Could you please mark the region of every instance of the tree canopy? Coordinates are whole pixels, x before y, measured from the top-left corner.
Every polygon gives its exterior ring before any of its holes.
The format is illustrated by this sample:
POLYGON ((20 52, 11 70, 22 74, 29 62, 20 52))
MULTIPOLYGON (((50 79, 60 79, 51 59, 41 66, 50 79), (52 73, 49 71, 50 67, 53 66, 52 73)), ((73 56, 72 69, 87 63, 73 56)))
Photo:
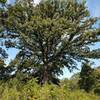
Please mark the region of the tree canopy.
POLYGON ((87 8, 84 1, 80 2, 76 0, 73 3, 73 0, 72 1, 62 0, 43 0, 37 5, 36 6, 32 0, 18 1, 17 0, 15 4, 11 6, 7 6, 1 14, 0 12, 0 25, 2 28, 2 30, 0 34, 0 38, 6 39, 7 40, 3 41, 5 46, 9 48, 10 47, 14 47, 20 50, 16 57, 19 59, 17 65, 18 70, 22 70, 27 69, 34 70, 34 68, 36 68, 38 73, 36 75, 39 79, 40 83, 43 84, 46 82, 52 81, 58 77, 56 76, 63 74, 63 68, 66 67, 71 71, 73 70, 71 69, 77 68, 77 62, 81 62, 86 60, 90 58, 100 58, 100 48, 93 50, 90 49, 90 46, 98 42, 100 42, 100 29, 93 26, 99 19, 97 18, 91 17, 87 8))

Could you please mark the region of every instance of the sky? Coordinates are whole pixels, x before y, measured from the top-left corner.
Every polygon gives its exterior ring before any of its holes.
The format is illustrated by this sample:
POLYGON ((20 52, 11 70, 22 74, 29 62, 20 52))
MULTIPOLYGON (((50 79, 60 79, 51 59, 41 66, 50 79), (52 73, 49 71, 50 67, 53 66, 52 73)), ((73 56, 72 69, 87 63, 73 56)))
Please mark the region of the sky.
MULTIPOLYGON (((14 3, 15 0, 7 0, 7 1, 9 4, 14 3)), ((38 4, 40 0, 34 0, 34 3, 38 4)))
MULTIPOLYGON (((100 0, 87 0, 87 3, 86 4, 90 12, 91 16, 96 17, 100 17, 100 0)), ((81 70, 74 70, 71 74, 65 67, 63 71, 64 71, 64 73, 61 77, 60 75, 60 79, 65 78, 69 78, 75 73, 79 72, 81 70)), ((9 59, 5 62, 8 63, 11 59, 15 59, 14 58, 18 52, 18 50, 15 50, 13 47, 12 49, 8 49, 7 51, 9 55, 9 59)), ((98 60, 94 60, 95 64, 92 66, 100 66, 100 59, 98 60)), ((8 2, 9 4, 14 3, 14 0, 8 0, 8 2)), ((96 48, 100 47, 100 43, 98 43, 95 45, 95 48, 96 48)), ((38 4, 40 0, 35 0, 35 3, 38 4)), ((80 63, 79 62, 78 67, 80 67, 80 63)), ((94 47, 90 47, 93 49, 94 47)))
POLYGON ((100 0, 87 0, 87 4, 88 8, 90 11, 91 15, 96 17, 100 17, 100 0))

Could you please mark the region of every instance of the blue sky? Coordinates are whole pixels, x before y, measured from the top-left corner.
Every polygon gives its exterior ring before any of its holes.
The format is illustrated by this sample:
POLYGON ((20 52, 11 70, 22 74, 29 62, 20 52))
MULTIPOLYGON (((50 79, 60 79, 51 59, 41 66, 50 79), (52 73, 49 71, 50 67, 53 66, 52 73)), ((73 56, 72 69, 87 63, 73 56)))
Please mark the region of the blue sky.
MULTIPOLYGON (((100 0, 87 0, 87 3, 86 4, 90 12, 91 16, 98 17, 100 17, 100 0)), ((13 47, 12 49, 8 49, 7 51, 9 55, 9 58, 6 62, 8 63, 12 58, 13 60, 15 56, 18 52, 18 50, 15 50, 13 47)), ((74 70, 71 74, 65 67, 64 71, 64 75, 59 78, 67 78, 65 77, 70 78, 73 74, 78 72, 78 70, 74 70)), ((98 60, 94 60, 95 63, 94 66, 100 66, 100 59, 98 60)), ((95 45, 95 47, 96 48, 100 47, 100 43, 99 43, 95 45)), ((15 1, 13 0, 8 0, 8 3, 12 3, 15 1)), ((37 3, 41 0, 35 0, 35 3, 37 3)), ((93 49, 94 47, 90 47, 93 49)), ((77 65, 80 66, 80 65, 81 64, 77 65)))
POLYGON ((87 5, 90 11, 91 15, 96 17, 100 17, 100 0, 87 0, 87 5))

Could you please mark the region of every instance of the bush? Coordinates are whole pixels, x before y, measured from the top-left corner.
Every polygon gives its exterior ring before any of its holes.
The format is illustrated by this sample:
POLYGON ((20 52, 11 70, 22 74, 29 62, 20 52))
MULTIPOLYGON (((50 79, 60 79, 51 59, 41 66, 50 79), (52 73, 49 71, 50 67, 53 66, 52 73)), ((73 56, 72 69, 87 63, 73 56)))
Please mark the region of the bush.
POLYGON ((67 83, 66 82, 68 81, 64 82, 61 82, 61 84, 59 86, 51 84, 45 84, 42 86, 41 87, 38 83, 37 85, 36 79, 32 79, 29 81, 23 84, 24 83, 20 81, 20 82, 15 78, 13 79, 12 79, 4 83, 4 81, 1 85, 0 88, 0 100, 99 100, 100 98, 100 96, 96 96, 96 95, 90 93, 86 93, 85 91, 77 89, 71 90, 67 83))

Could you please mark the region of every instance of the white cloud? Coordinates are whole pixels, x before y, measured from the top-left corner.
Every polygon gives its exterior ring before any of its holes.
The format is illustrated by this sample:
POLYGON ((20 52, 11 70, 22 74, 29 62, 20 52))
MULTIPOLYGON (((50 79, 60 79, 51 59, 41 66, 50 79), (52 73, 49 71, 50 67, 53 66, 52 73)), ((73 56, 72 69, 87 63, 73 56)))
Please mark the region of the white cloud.
MULTIPOLYGON (((14 3, 15 0, 7 0, 8 5, 9 4, 14 3)), ((34 3, 37 4, 41 1, 39 0, 34 0, 34 3)))
POLYGON ((41 1, 39 0, 34 0, 34 3, 37 4, 41 1))

